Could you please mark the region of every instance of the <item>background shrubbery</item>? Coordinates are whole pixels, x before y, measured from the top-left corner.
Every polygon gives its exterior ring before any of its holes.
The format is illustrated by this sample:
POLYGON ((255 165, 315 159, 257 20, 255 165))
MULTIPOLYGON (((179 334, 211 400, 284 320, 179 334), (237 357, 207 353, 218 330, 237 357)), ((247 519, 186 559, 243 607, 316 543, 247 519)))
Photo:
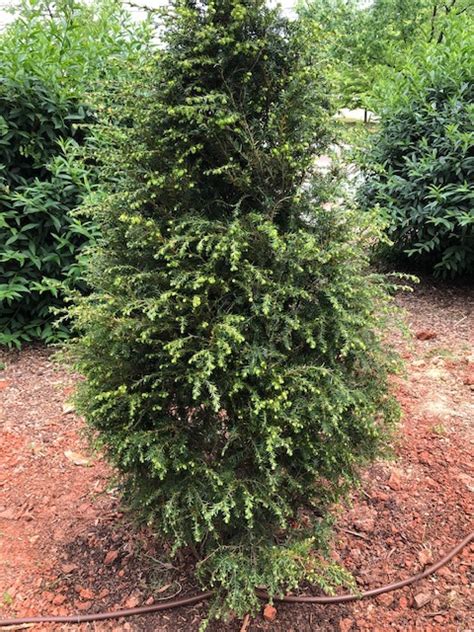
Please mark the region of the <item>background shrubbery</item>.
POLYGON ((65 288, 78 284, 81 275, 80 250, 91 238, 95 231, 91 225, 74 217, 71 211, 79 206, 87 189, 87 171, 73 161, 67 150, 69 142, 82 142, 83 135, 77 124, 86 123, 90 113, 78 103, 61 97, 39 79, 29 76, 17 81, 8 78, 0 82, 0 145, 2 152, 2 164, 0 168, 0 273, 2 280, 0 287, 0 341, 8 345, 39 338, 49 342, 64 334, 64 330, 51 328, 51 307, 61 305, 65 288))
POLYGON ((362 138, 363 148, 360 157, 367 181, 359 198, 365 208, 377 206, 388 225, 388 234, 394 246, 377 251, 385 263, 451 277, 467 275, 474 271, 473 253, 472 166, 473 125, 472 121, 474 5, 468 0, 376 0, 370 3, 361 3, 356 0, 300 0, 298 11, 316 23, 328 57, 334 61, 331 74, 338 104, 342 107, 359 106, 377 113, 376 133, 367 147, 367 133, 374 130, 343 132, 351 144, 359 145, 362 138))
POLYGON ((65 293, 72 287, 82 288, 82 251, 96 233, 89 219, 74 214, 94 180, 94 166, 75 160, 77 151, 89 134, 95 107, 107 101, 107 89, 127 77, 127 65, 147 48, 151 32, 146 24, 134 25, 118 2, 106 0, 90 4, 71 1, 56 4, 43 0, 26 0, 19 9, 19 16, 0 37, 1 74, 0 91, 0 344, 17 345, 35 338, 50 342, 67 335, 66 326, 52 328, 52 308, 62 305, 65 293))
POLYGON ((374 85, 403 67, 413 46, 441 41, 447 20, 460 18, 467 29, 474 11, 471 0, 372 0, 368 3, 357 0, 297 0, 298 13, 307 17, 319 26, 318 41, 324 44, 328 54, 333 59, 332 76, 339 107, 360 107, 369 108, 373 105, 374 85))
POLYGON ((381 115, 380 129, 372 139, 369 154, 363 159, 367 179, 360 195, 365 206, 378 205, 388 224, 388 232, 394 247, 384 255, 399 261, 411 257, 412 265, 446 276, 462 275, 474 272, 474 194, 472 188, 474 176, 474 161, 472 150, 474 143, 474 29, 466 28, 470 21, 463 15, 447 22, 439 39, 415 48, 402 70, 380 83, 373 99, 374 106, 381 115))

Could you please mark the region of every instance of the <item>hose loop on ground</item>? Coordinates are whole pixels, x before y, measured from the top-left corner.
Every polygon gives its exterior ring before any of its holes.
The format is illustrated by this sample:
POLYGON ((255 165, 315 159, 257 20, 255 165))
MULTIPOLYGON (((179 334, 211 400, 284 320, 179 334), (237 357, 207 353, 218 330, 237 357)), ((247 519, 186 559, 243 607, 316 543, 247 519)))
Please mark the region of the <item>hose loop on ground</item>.
MULTIPOLYGON (((0 627, 23 625, 31 623, 76 623, 91 622, 147 614, 180 607, 192 605, 208 599, 213 596, 213 591, 207 591, 191 596, 173 599, 153 605, 93 614, 79 614, 67 616, 42 616, 0 620, 0 627)), ((339 604, 376 596, 388 592, 400 589, 423 579, 433 574, 448 563, 466 546, 474 540, 474 532, 471 533, 439 560, 422 572, 399 581, 356 594, 349 594, 334 596, 288 595, 279 598, 275 596, 274 601, 290 603, 339 604)), ((258 589, 256 593, 258 597, 264 600, 269 600, 269 595, 264 591, 258 589)))

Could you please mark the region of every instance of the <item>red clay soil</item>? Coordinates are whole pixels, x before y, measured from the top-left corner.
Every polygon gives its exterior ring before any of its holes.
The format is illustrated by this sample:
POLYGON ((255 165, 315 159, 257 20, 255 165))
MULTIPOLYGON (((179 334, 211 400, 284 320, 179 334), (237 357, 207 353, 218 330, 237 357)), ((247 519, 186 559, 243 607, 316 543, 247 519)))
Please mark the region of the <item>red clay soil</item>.
MULTIPOLYGON (((183 596, 199 590, 192 579, 192 560, 184 558, 170 561, 167 550, 157 545, 151 534, 132 527, 120 510, 117 489, 109 482, 110 470, 99 457, 90 455, 81 434, 82 422, 66 404, 74 385, 74 377, 52 362, 50 350, 29 347, 20 353, 3 353, 4 368, 0 373, 0 618, 49 614, 87 613, 153 603, 177 594, 183 596)), ((408 375, 396 379, 395 386, 404 414, 395 461, 376 463, 364 472, 362 489, 353 495, 352 503, 339 510, 333 554, 353 573, 361 590, 416 574, 462 539, 470 531, 474 485, 472 462, 474 403, 474 290, 441 288, 425 283, 397 300, 406 308, 412 339, 394 341, 403 351, 408 375)), ((211 624, 210 630, 287 632, 322 631, 473 631, 474 625, 469 613, 469 565, 474 547, 468 548, 435 575, 415 585, 374 599, 343 605, 277 605, 277 617, 271 624, 260 615, 244 623, 237 620, 211 624)), ((37 625, 34 630, 123 631, 195 632, 206 615, 206 603, 192 607, 124 620, 77 625, 37 625)))

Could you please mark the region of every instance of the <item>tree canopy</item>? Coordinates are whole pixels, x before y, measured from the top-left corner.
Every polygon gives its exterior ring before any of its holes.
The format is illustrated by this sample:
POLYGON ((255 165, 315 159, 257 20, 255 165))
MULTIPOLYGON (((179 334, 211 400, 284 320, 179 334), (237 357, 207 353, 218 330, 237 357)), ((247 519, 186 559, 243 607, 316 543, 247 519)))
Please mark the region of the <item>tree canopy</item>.
POLYGON ((455 16, 472 17, 474 9, 470 0, 374 0, 370 3, 353 0, 300 0, 297 6, 300 14, 308 16, 321 26, 321 36, 325 41, 334 63, 334 72, 341 106, 366 106, 374 85, 384 77, 387 69, 396 69, 401 67, 409 50, 418 44, 440 41, 443 37, 447 22, 455 16))

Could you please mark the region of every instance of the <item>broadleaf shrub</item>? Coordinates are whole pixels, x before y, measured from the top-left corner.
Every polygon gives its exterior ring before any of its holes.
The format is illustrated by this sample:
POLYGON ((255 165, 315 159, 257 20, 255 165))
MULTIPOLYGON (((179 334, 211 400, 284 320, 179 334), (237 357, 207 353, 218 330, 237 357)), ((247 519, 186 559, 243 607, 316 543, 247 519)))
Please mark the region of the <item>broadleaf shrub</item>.
POLYGON ((127 76, 127 64, 147 49, 150 33, 146 25, 135 25, 116 0, 102 0, 92 5, 80 2, 69 2, 53 5, 46 0, 22 0, 17 17, 0 36, 1 75, 0 84, 0 311, 0 344, 20 346, 25 342, 37 339, 50 343, 67 336, 68 330, 65 320, 59 327, 53 327, 54 308, 63 306, 65 293, 72 287, 83 290, 83 264, 86 248, 98 233, 89 218, 75 213, 94 182, 94 163, 75 160, 80 148, 90 136, 95 110, 107 103, 113 80, 117 83, 127 76))
POLYGON ((474 272, 474 210, 472 184, 474 173, 472 150, 474 139, 473 113, 474 92, 473 29, 465 28, 465 21, 470 19, 464 14, 446 25, 443 40, 429 43, 414 51, 403 70, 380 85, 374 107, 381 113, 380 130, 374 135, 369 152, 363 158, 366 181, 361 192, 362 204, 369 208, 378 205, 388 225, 388 234, 393 243, 392 249, 381 254, 389 257, 429 271, 441 276, 461 276, 474 272))
POLYGON ((0 146, 2 150, 2 163, 0 167, 0 273, 2 280, 0 287, 0 344, 17 344, 34 339, 54 340, 65 336, 65 328, 52 329, 51 307, 63 305, 64 292, 73 285, 80 287, 80 251, 95 233, 91 223, 74 217, 70 211, 79 206, 87 189, 87 170, 67 158, 66 144, 81 142, 82 132, 77 124, 86 123, 90 113, 79 104, 62 98, 34 77, 24 77, 20 83, 6 79, 0 82, 0 146))
POLYGON ((97 159, 102 165, 101 193, 92 212, 103 235, 94 249, 87 278, 93 294, 76 298, 70 312, 78 336, 69 346, 77 368, 86 378, 79 386, 78 408, 88 421, 93 439, 123 476, 126 500, 137 514, 178 549, 190 546, 200 555, 196 571, 202 584, 216 589, 212 615, 243 614, 258 607, 254 586, 265 585, 273 596, 310 579, 327 591, 347 580, 347 574, 324 556, 326 512, 355 479, 358 465, 379 453, 399 412, 388 391, 387 378, 395 361, 381 340, 388 302, 384 281, 369 270, 366 249, 379 232, 372 217, 332 204, 327 180, 317 170, 314 159, 332 143, 331 110, 324 73, 308 22, 287 20, 260 0, 211 0, 197 4, 177 0, 163 16, 163 44, 153 61, 140 67, 140 78, 117 98, 117 110, 104 125, 97 159))

